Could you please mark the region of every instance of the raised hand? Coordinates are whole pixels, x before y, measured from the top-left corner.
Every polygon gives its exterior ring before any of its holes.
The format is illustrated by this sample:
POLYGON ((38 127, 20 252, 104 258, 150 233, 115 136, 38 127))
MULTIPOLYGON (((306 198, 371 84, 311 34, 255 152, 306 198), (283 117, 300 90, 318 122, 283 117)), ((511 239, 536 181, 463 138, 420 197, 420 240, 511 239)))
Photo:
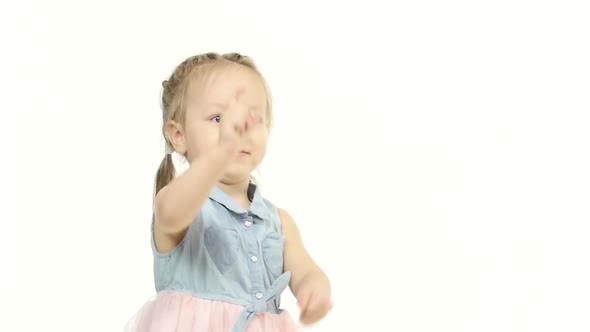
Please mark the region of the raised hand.
POLYGON ((241 101, 241 97, 243 90, 237 92, 235 96, 230 101, 227 108, 220 117, 219 145, 231 156, 236 155, 240 146, 240 142, 248 133, 257 121, 257 114, 248 110, 247 106, 241 101))

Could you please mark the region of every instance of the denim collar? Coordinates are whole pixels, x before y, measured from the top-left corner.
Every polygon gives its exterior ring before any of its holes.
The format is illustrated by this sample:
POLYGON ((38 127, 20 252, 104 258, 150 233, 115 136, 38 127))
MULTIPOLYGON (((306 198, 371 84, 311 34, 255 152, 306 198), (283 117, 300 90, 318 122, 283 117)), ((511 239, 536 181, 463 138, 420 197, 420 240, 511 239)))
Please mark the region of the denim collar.
POLYGON ((237 214, 253 214, 263 220, 267 220, 269 218, 267 208, 264 200, 261 195, 260 191, 254 183, 250 183, 248 189, 248 197, 251 202, 250 209, 245 209, 240 206, 222 190, 217 186, 215 186, 209 196, 210 198, 237 214))

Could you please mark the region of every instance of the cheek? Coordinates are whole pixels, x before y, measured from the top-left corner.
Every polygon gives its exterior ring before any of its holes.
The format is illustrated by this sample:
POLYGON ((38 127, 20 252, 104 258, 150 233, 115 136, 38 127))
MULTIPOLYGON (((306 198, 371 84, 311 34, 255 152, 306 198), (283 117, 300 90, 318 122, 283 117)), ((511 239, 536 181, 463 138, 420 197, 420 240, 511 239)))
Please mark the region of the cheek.
POLYGON ((262 146, 260 147, 265 147, 267 143, 268 139, 268 135, 266 131, 267 130, 259 130, 261 131, 257 131, 253 138, 257 145, 262 146))
POLYGON ((190 130, 187 134, 187 139, 192 147, 196 150, 203 150, 208 148, 212 145, 217 143, 219 135, 217 126, 208 123, 204 125, 193 125, 190 130))

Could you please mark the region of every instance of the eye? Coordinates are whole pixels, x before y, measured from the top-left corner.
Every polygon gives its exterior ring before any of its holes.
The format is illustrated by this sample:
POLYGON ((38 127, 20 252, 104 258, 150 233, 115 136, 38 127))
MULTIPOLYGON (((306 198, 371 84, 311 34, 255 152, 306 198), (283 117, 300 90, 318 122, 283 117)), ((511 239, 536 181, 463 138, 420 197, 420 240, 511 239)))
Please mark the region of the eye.
POLYGON ((218 123, 220 122, 220 115, 216 115, 210 118, 210 120, 211 120, 218 123))

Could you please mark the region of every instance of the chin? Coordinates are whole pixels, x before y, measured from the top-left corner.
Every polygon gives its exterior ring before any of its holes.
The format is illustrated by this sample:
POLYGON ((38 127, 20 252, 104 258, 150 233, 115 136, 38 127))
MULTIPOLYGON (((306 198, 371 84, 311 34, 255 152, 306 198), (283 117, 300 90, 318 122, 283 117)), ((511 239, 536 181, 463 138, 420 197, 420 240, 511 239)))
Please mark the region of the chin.
POLYGON ((253 171, 253 169, 244 167, 232 167, 227 170, 223 176, 222 181, 228 183, 236 183, 244 181, 249 181, 250 178, 253 171))

